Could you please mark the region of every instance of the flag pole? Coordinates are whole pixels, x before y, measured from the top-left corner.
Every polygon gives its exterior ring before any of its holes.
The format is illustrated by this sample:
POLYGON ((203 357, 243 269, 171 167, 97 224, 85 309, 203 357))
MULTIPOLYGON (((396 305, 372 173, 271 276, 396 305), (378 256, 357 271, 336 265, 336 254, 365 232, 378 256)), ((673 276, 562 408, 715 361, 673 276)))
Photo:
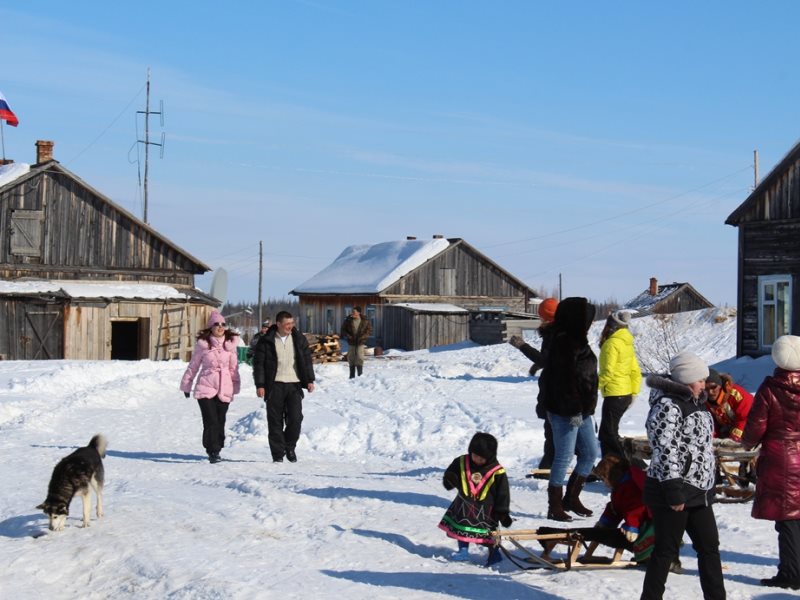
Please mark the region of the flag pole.
POLYGON ((3 123, 3 119, 0 119, 0 145, 2 145, 2 160, 5 161, 5 157, 4 136, 3 123))

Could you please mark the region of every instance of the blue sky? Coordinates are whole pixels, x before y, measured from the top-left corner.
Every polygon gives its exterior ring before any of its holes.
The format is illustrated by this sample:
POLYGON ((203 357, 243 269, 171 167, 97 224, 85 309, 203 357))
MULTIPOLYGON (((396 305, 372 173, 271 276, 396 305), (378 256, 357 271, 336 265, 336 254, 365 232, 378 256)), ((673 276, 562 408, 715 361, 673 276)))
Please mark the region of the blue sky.
MULTIPOLYGON (((259 239, 265 246, 264 295, 282 296, 331 262, 346 245, 439 235, 461 237, 534 287, 553 290, 562 274, 564 294, 626 301, 646 288, 651 275, 663 283, 687 280, 714 303, 735 305, 737 232, 723 221, 746 198, 753 185, 753 150, 758 148, 762 178, 800 139, 800 83, 794 63, 798 2, 515 2, 283 1, 215 3, 208 2, 66 3, 46 0, 0 9, 1 90, 20 120, 19 128, 4 127, 6 157, 34 163, 36 139, 55 140, 55 159, 139 217, 143 213, 138 179, 136 111, 144 108, 146 70, 151 67, 153 106, 165 101, 165 158, 151 153, 149 222, 175 243, 213 267, 228 269, 230 300, 256 300, 259 239)), ((157 140, 162 130, 156 117, 150 130, 157 140)), ((210 276, 197 280, 207 290, 210 276)))

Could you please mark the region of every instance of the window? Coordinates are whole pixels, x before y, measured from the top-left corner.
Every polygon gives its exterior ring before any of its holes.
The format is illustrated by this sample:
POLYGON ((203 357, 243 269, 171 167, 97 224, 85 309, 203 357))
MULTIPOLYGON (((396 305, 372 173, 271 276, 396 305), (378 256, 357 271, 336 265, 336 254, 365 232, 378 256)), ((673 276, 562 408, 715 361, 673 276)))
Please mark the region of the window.
POLYGON ((335 326, 334 317, 334 309, 331 305, 326 308, 326 334, 330 335, 337 331, 335 326))
POLYGON ((762 276, 758 278, 759 301, 758 327, 759 331, 759 342, 762 350, 770 348, 777 338, 791 332, 791 275, 775 275, 773 276, 762 276))
POLYGON ((313 318, 314 314, 314 310, 313 306, 307 306, 305 310, 305 326, 304 331, 315 333, 314 324, 314 320, 313 318))
POLYGON ((11 214, 11 242, 10 250, 11 254, 19 256, 41 257, 42 234, 44 219, 44 212, 33 210, 13 210, 11 214))

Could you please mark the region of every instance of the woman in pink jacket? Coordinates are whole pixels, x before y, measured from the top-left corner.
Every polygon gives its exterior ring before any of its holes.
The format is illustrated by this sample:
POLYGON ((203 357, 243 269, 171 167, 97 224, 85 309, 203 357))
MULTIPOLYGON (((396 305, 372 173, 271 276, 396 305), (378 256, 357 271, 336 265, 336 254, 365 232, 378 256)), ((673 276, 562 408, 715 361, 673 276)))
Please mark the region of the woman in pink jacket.
POLYGON ((200 408, 203 424, 203 443, 212 464, 221 461, 220 452, 224 444, 226 415, 229 404, 240 390, 240 382, 237 352, 238 336, 227 328, 224 318, 219 311, 213 310, 208 321, 208 328, 200 331, 197 336, 197 341, 189 364, 183 376, 180 388, 188 399, 195 376, 199 373, 194 390, 194 395, 200 408))
POLYGON ((772 357, 777 366, 772 376, 767 376, 758 390, 742 436, 742 446, 749 449, 761 444, 757 465, 756 494, 752 510, 753 518, 774 521, 778 537, 779 562, 777 576, 761 580, 761 585, 800 590, 800 336, 785 335, 778 338, 772 346, 772 357))

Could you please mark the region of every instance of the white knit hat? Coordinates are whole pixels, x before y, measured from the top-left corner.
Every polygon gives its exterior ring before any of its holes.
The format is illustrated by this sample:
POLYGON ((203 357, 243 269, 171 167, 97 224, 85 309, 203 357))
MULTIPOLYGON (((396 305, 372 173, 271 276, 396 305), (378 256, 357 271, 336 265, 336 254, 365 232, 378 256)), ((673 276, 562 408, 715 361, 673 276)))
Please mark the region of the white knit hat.
POLYGON ((792 335, 783 335, 776 340, 772 347, 772 357, 777 366, 785 370, 794 371, 800 370, 800 337, 792 335))
POLYGON ((676 355, 670 360, 669 367, 671 379, 680 383, 689 384, 704 380, 709 376, 709 369, 706 363, 697 355, 689 351, 685 351, 676 355))
POLYGON ((631 316, 631 312, 627 310, 618 310, 611 313, 611 318, 619 325, 623 327, 628 327, 630 324, 631 316))

